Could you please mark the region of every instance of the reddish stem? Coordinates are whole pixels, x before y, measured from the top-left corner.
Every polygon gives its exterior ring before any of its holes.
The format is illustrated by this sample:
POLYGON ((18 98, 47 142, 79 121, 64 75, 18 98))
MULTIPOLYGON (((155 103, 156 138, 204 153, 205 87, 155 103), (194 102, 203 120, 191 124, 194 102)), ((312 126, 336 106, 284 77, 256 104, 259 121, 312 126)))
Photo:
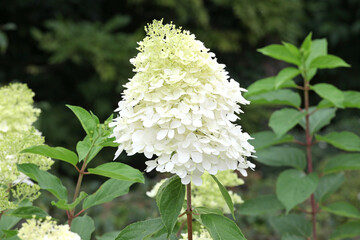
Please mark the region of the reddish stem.
MULTIPOLYGON (((312 137, 310 133, 310 122, 309 117, 310 119, 309 106, 309 82, 307 81, 306 74, 304 74, 304 98, 306 114, 306 148, 307 158, 308 172, 309 174, 313 172, 312 157, 311 148, 313 144, 312 141, 312 137)), ((313 240, 317 240, 316 222, 317 206, 315 202, 314 194, 311 194, 310 199, 311 206, 312 210, 311 213, 312 217, 313 233, 313 240)))
POLYGON ((188 236, 188 240, 192 240, 193 239, 192 234, 192 217, 191 200, 191 181, 188 185, 187 183, 187 218, 188 236))

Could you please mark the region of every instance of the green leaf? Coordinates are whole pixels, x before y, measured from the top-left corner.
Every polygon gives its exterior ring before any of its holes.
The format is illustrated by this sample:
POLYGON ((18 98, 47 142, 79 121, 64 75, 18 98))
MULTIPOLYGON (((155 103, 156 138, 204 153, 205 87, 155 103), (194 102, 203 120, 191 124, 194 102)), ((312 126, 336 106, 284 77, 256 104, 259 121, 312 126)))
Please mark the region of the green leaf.
POLYGON ((268 213, 273 213, 280 210, 284 209, 284 207, 281 202, 277 199, 275 195, 264 195, 253 199, 247 200, 242 204, 240 206, 238 210, 238 211, 241 215, 256 216, 261 216, 268 213))
POLYGON ((120 233, 120 231, 114 231, 112 232, 108 232, 103 235, 100 237, 96 237, 97 240, 114 240, 120 233))
POLYGON ((310 68, 310 64, 312 60, 319 56, 322 56, 327 55, 327 40, 325 39, 315 39, 317 40, 313 40, 310 48, 310 52, 309 55, 306 60, 305 65, 306 70, 307 68, 306 76, 308 81, 310 81, 315 75, 317 71, 317 69, 315 68, 310 68))
POLYGON ((45 145, 40 145, 36 146, 33 146, 25 149, 20 152, 23 153, 31 153, 36 154, 55 159, 64 161, 65 162, 69 163, 74 166, 78 163, 78 159, 77 155, 73 152, 65 148, 61 147, 52 147, 45 145))
POLYGON ((309 198, 312 193, 316 190, 318 182, 318 176, 314 173, 307 175, 303 172, 295 169, 291 169, 282 172, 279 176, 276 183, 276 194, 279 200, 283 203, 288 213, 293 207, 309 198))
POLYGON ((290 90, 286 89, 281 89, 283 90, 279 90, 263 93, 256 95, 248 97, 248 100, 250 100, 252 104, 263 104, 282 105, 287 105, 297 107, 299 107, 301 103, 301 98, 299 94, 290 90))
POLYGON ((294 140, 294 137, 290 135, 286 135, 279 137, 278 137, 271 131, 264 131, 260 132, 252 134, 252 136, 254 139, 249 140, 251 144, 255 147, 256 151, 259 151, 266 148, 270 146, 276 145, 284 143, 291 142, 294 140))
POLYGON ((325 99, 333 103, 336 107, 340 108, 344 108, 344 96, 343 92, 334 86, 330 84, 324 83, 320 83, 309 87, 313 90, 320 96, 325 99))
POLYGON ((333 55, 328 55, 330 54, 324 56, 320 56, 316 58, 311 61, 310 66, 312 68, 316 68, 323 69, 327 68, 329 69, 341 67, 350 67, 350 65, 345 62, 345 61, 338 57, 333 55))
POLYGON ((299 123, 302 118, 306 115, 306 112, 301 112, 294 109, 284 108, 273 113, 270 118, 269 123, 269 125, 273 130, 278 137, 282 136, 291 129, 299 123))
POLYGON ((320 203, 327 199, 329 196, 338 190, 345 180, 344 175, 342 172, 337 174, 332 174, 326 175, 320 178, 318 186, 314 194, 315 196, 315 200, 320 203))
MULTIPOLYGON (((335 116, 336 110, 335 108, 326 108, 322 109, 319 109, 315 112, 310 115, 309 122, 310 131, 311 135, 313 135, 326 125, 330 124, 331 118, 332 120, 335 116)), ((305 117, 300 121, 300 125, 306 130, 306 126, 305 117)), ((316 109, 315 107, 311 107, 308 112, 312 112, 316 109)))
POLYGON ((295 56, 295 57, 300 59, 301 57, 301 55, 299 49, 294 45, 290 43, 284 42, 283 40, 282 45, 283 43, 284 47, 288 49, 291 54, 295 56))
POLYGON ((45 211, 38 207, 32 206, 23 206, 25 207, 20 207, 16 209, 15 209, 8 215, 11 216, 22 218, 26 218, 29 219, 33 217, 34 215, 38 218, 44 218, 48 216, 48 215, 45 211))
POLYGON ((75 201, 70 204, 69 203, 68 204, 66 200, 62 199, 57 202, 53 201, 50 203, 54 206, 55 206, 60 209, 67 210, 71 210, 75 208, 82 200, 88 196, 88 194, 84 192, 81 192, 79 196, 77 197, 75 201))
POLYGON ((94 232, 95 228, 94 222, 92 218, 86 215, 79 217, 73 219, 71 226, 71 231, 78 234, 81 238, 81 240, 90 240, 91 238, 92 233, 94 232))
POLYGON ((18 170, 26 175, 32 179, 32 180, 37 181, 41 189, 44 189, 52 193, 56 198, 61 199, 67 199, 67 190, 62 184, 60 180, 60 179, 53 175, 48 172, 41 170, 36 165, 32 164, 18 164, 17 166, 18 170))
POLYGON ((277 167, 284 166, 289 166, 302 170, 305 168, 306 164, 306 158, 305 153, 301 150, 297 148, 286 146, 282 146, 280 147, 272 147, 265 149, 257 151, 256 154, 257 158, 255 158, 255 160, 269 166, 273 166, 277 167))
POLYGON ((93 118, 89 112, 82 108, 77 106, 67 105, 65 105, 69 108, 70 108, 77 117, 79 120, 83 128, 87 134, 87 135, 92 136, 95 130, 97 124, 95 118, 93 118))
MULTIPOLYGON (((254 95, 267 92, 276 90, 275 87, 275 77, 267 77, 269 78, 261 79, 256 81, 247 88, 248 92, 244 93, 244 96, 247 98, 254 95)), ((283 82, 279 87, 278 85, 278 89, 283 88, 293 88, 297 86, 293 80, 288 80, 290 81, 283 82)))
POLYGON ((212 209, 214 208, 200 207, 196 207, 192 209, 195 214, 200 214, 198 215, 205 214, 214 214, 223 215, 222 209, 218 208, 212 209))
POLYGON ((344 98, 345 98, 344 102, 344 106, 348 108, 360 108, 360 92, 358 91, 345 91, 344 94, 344 98))
POLYGON ((282 69, 278 74, 275 79, 275 88, 277 89, 286 82, 292 79, 300 74, 300 71, 296 68, 292 67, 289 67, 282 69))
POLYGON ((215 214, 203 214, 205 215, 201 215, 201 219, 202 223, 206 228, 210 234, 213 240, 228 240, 232 239, 241 240, 246 240, 246 239, 236 224, 228 218, 224 216, 215 214))
POLYGON ((337 148, 347 151, 360 151, 360 137, 355 134, 351 132, 344 131, 342 132, 333 132, 328 134, 324 136, 317 135, 315 136, 317 141, 321 141, 326 142, 332 145, 337 148))
POLYGON ((144 183, 144 178, 141 172, 140 171, 125 164, 116 162, 112 162, 114 163, 106 163, 99 166, 95 168, 90 168, 89 167, 88 172, 98 175, 116 179, 121 180, 135 182, 144 183))
POLYGON ((173 176, 165 181, 161 186, 156 196, 156 200, 160 213, 163 223, 167 231, 168 237, 173 230, 176 223, 184 202, 185 194, 185 186, 181 183, 181 179, 177 176, 173 176))
POLYGON ((116 179, 109 179, 103 184, 102 184, 96 192, 86 198, 83 203, 83 209, 87 209, 93 206, 101 204, 112 201, 115 198, 126 194, 129 192, 129 188, 134 182, 125 181, 116 179))
POLYGON ((310 51, 311 46, 312 42, 312 32, 310 32, 304 40, 300 48, 300 51, 307 52, 305 51, 310 51))
POLYGON ((5 237, 0 239, 4 240, 21 240, 18 236, 17 238, 18 231, 16 230, 2 230, 2 231, 5 235, 5 237))
POLYGON ((294 64, 299 66, 301 64, 300 60, 301 60, 299 56, 295 55, 284 46, 277 44, 273 44, 257 50, 259 52, 267 56, 290 63, 294 64))
MULTIPOLYGON (((0 221, 0 238, 2 235, 1 230, 8 230, 14 227, 21 219, 20 217, 10 216, 9 216, 12 212, 14 210, 8 210, 1 216, 0 221)), ((19 207, 31 206, 32 204, 33 203, 27 200, 23 200, 23 201, 19 203, 19 207)))
POLYGON ((82 141, 79 141, 76 147, 76 149, 79 155, 79 161, 81 161, 85 159, 87 156, 87 163, 88 163, 102 150, 103 146, 96 143, 101 141, 101 139, 99 137, 94 144, 91 140, 91 137, 87 135, 82 141))
POLYGON ((360 236, 360 221, 350 221, 352 222, 348 222, 337 227, 332 233, 330 237, 330 240, 336 240, 350 238, 360 236))
POLYGON ((217 184, 222 195, 226 203, 232 214, 232 216, 235 220, 234 210, 234 206, 231 198, 227 190, 216 177, 217 176, 211 175, 210 175, 217 184))
POLYGON ((292 234, 305 237, 310 237, 312 230, 312 226, 310 222, 302 215, 294 214, 287 214, 289 215, 284 215, 270 218, 270 224, 280 235, 291 234, 292 234))
POLYGON ((330 159, 325 166, 324 171, 325 174, 332 173, 349 170, 359 170, 360 168, 360 154, 340 154, 330 159))
POLYGON ((321 206, 321 210, 322 209, 333 214, 350 218, 360 219, 360 213, 358 209, 352 205, 346 202, 335 202, 337 203, 333 203, 326 206, 321 206))
POLYGON ((153 235, 157 232, 161 230, 164 226, 161 218, 155 218, 157 219, 152 219, 131 224, 124 228, 116 238, 116 240, 143 240, 147 239, 153 235))

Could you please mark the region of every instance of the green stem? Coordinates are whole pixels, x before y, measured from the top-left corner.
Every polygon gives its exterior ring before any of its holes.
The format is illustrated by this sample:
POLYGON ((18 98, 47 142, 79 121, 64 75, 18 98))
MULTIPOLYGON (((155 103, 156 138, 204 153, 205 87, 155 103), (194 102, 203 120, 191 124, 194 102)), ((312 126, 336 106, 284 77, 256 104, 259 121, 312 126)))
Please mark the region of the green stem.
MULTIPOLYGON (((306 114, 306 146, 307 160, 308 172, 309 174, 313 172, 312 153, 311 154, 312 141, 312 137, 310 133, 310 123, 309 102, 309 83, 307 79, 306 72, 304 72, 304 99, 306 114)), ((311 213, 312 217, 313 233, 313 240, 317 240, 316 221, 317 207, 315 201, 314 194, 311 194, 310 198, 310 202, 312 210, 311 213)))
POLYGON ((193 239, 192 234, 192 216, 191 199, 191 181, 188 185, 187 183, 187 220, 188 236, 188 240, 192 240, 193 239))

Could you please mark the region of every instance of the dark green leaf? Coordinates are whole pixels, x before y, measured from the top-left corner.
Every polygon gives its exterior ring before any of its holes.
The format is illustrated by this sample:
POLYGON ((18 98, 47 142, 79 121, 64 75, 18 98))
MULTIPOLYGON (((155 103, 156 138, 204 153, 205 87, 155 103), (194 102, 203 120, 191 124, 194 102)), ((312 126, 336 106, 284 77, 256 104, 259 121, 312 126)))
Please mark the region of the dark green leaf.
MULTIPOLYGON (((335 116, 336 110, 335 108, 326 108, 322 109, 318 109, 317 111, 310 115, 309 122, 311 136, 317 132, 322 128, 327 125, 330 124, 331 118, 332 120, 335 116)), ((300 124, 305 130, 306 126, 305 121, 305 117, 300 121, 300 124)), ((309 109, 310 113, 314 111, 316 107, 313 107, 309 109)))
POLYGON ((360 213, 358 209, 352 205, 346 202, 337 202, 325 206, 321 206, 322 209, 333 214, 350 218, 353 218, 360 219, 360 213))
POLYGON ((95 168, 90 168, 89 167, 88 172, 98 175, 116 179, 134 182, 144 183, 144 178, 141 172, 140 171, 125 164, 116 162, 112 162, 114 163, 106 163, 99 166, 95 168))
POLYGON ((279 176, 276 183, 276 194, 278 198, 283 204, 285 207, 288 213, 293 207, 309 198, 312 193, 316 190, 318 182, 318 176, 314 173, 307 175, 303 172, 295 169, 291 169, 282 172, 279 176))
POLYGON ((7 36, 4 32, 0 31, 0 52, 5 53, 6 50, 8 46, 8 40, 7 36))
POLYGON ((41 170, 36 165, 32 164, 18 164, 17 166, 19 171, 23 173, 32 179, 32 180, 37 181, 41 189, 44 189, 52 193, 56 198, 61 199, 67 199, 67 190, 62 184, 60 180, 60 179, 53 175, 48 172, 41 170))
POLYGON ((281 235, 290 234, 306 237, 310 237, 312 230, 312 226, 310 222, 302 215, 294 214, 290 214, 286 215, 280 216, 270 218, 270 223, 273 228, 281 235))
POLYGON ((185 194, 185 186, 181 182, 181 180, 177 175, 166 180, 161 186, 156 196, 156 200, 164 226, 166 226, 168 237, 173 230, 176 223, 184 202, 185 194))
POLYGON ((333 55, 326 55, 324 56, 320 56, 312 60, 311 64, 310 62, 310 67, 312 68, 316 68, 323 69, 327 68, 332 69, 330 68, 346 67, 350 67, 350 65, 345 62, 345 61, 338 57, 333 55))
POLYGON ((45 211, 38 207, 32 206, 23 206, 25 207, 20 207, 12 211, 9 215, 21 218, 31 218, 35 215, 38 218, 44 218, 48 216, 48 215, 45 211))
POLYGON ((351 132, 344 131, 342 132, 333 132, 328 134, 324 136, 316 135, 316 140, 326 142, 332 145, 337 148, 347 151, 360 151, 360 137, 355 134, 351 132))
POLYGON ((110 179, 100 186, 100 187, 96 192, 86 198, 83 203, 83 209, 87 209, 93 206, 101 204, 112 201, 115 198, 126 194, 129 192, 129 188, 134 182, 125 181, 121 180, 114 179, 110 179))
MULTIPOLYGON (((247 98, 251 96, 256 95, 262 93, 268 92, 276 90, 275 87, 275 77, 267 77, 269 78, 261 79, 256 81, 247 88, 248 92, 244 93, 244 96, 247 98)), ((296 85, 294 81, 292 80, 290 80, 285 82, 278 87, 278 89, 283 88, 289 88, 296 87, 296 85)))
POLYGON ((272 92, 267 92, 252 96, 248 97, 248 100, 250 100, 252 104, 262 104, 281 105, 287 105, 297 107, 299 107, 301 103, 301 98, 299 94, 290 90, 286 89, 280 89, 282 90, 270 91, 272 92))
POLYGON ((238 210, 238 212, 242 215, 257 216, 261 216, 268 213, 273 213, 280 210, 284 209, 284 207, 281 202, 277 199, 275 195, 264 195, 253 199, 247 200, 242 204, 240 206, 238 210))
POLYGON ((62 199, 57 202, 52 201, 51 203, 54 207, 55 206, 60 209, 67 210, 71 210, 75 208, 88 194, 84 192, 81 192, 80 194, 74 202, 70 204, 69 203, 68 204, 66 200, 62 199))
POLYGON ((78 217, 72 220, 71 231, 78 234, 81 238, 83 240, 90 240, 91 238, 91 236, 95 229, 95 227, 93 219, 86 215, 84 216, 78 217))
POLYGON ((249 140, 251 144, 255 147, 256 151, 259 151, 266 148, 270 146, 276 145, 284 143, 291 142, 294 140, 294 137, 290 135, 285 135, 279 138, 273 132, 269 131, 262 131, 264 132, 260 132, 253 134, 252 135, 252 136, 254 139, 249 140))
POLYGON ((304 240, 304 237, 292 234, 287 233, 283 235, 282 234, 281 240, 304 240))
POLYGON ((155 218, 157 219, 152 219, 131 224, 124 228, 116 238, 116 240, 143 240, 147 239, 153 235, 157 232, 161 230, 164 226, 161 218, 155 218))
POLYGON ((227 190, 216 177, 217 176, 211 175, 210 175, 217 184, 222 195, 227 205, 231 212, 234 219, 235 219, 234 210, 234 206, 231 198, 227 190))
POLYGON ((255 158, 255 160, 269 166, 273 166, 277 167, 284 166, 289 166, 294 167, 300 170, 304 169, 306 165, 306 157, 304 152, 297 148, 286 146, 282 146, 280 147, 269 147, 269 148, 257 151, 256 154, 257 158, 255 158))
POLYGON ((300 57, 296 55, 295 55, 284 46, 277 44, 273 44, 257 50, 259 51, 259 52, 267 56, 290 63, 297 65, 300 65, 300 57))
POLYGON ((344 108, 344 95, 342 91, 338 89, 334 86, 330 84, 324 83, 320 83, 313 86, 311 86, 311 89, 315 91, 318 95, 327 100, 333 103, 336 107, 340 108, 344 108))
POLYGON ((332 174, 326 175, 320 178, 318 186, 314 194, 315 196, 315 200, 318 202, 322 202, 325 200, 332 194, 337 190, 338 190, 343 183, 345 179, 344 177, 344 173, 340 173, 336 174, 332 174))
POLYGON ((282 136, 299 123, 302 118, 306 115, 306 112, 301 112, 297 110, 294 109, 284 108, 273 113, 271 116, 269 121, 269 125, 273 130, 278 137, 282 136))
POLYGON ((327 163, 324 170, 325 173, 331 173, 343 171, 348 170, 359 170, 360 168, 360 154, 340 154, 330 159, 327 163))
POLYGON ((201 215, 201 219, 202 223, 206 228, 210 234, 213 240, 228 240, 232 239, 241 240, 246 240, 246 239, 236 224, 228 218, 224 216, 215 214, 203 214, 205 215, 201 215))
POLYGON ((17 238, 18 231, 16 230, 2 230, 2 233, 3 231, 5 237, 0 239, 4 240, 21 240, 18 236, 17 238))
POLYGON ((292 79, 300 74, 300 71, 296 68, 292 67, 289 67, 282 69, 278 74, 275 79, 275 88, 277 89, 286 82, 292 79))
POLYGON ((337 227, 332 233, 330 237, 330 240, 339 240, 360 236, 360 221, 351 221, 353 222, 348 222, 337 227))
POLYGON ((120 233, 120 231, 112 231, 114 232, 110 232, 106 233, 100 237, 96 237, 97 240, 112 240, 116 239, 116 238, 120 233))
POLYGON ((77 117, 79 120, 83 128, 87 134, 87 135, 92 136, 95 130, 97 124, 95 119, 93 118, 89 112, 82 108, 77 106, 67 105, 65 105, 69 108, 70 108, 77 117))
POLYGON ((47 157, 67 162, 74 166, 78 163, 78 159, 77 155, 73 152, 65 148, 61 147, 52 147, 45 145, 40 145, 36 146, 33 146, 28 148, 21 151, 21 153, 29 153, 38 154, 47 157))

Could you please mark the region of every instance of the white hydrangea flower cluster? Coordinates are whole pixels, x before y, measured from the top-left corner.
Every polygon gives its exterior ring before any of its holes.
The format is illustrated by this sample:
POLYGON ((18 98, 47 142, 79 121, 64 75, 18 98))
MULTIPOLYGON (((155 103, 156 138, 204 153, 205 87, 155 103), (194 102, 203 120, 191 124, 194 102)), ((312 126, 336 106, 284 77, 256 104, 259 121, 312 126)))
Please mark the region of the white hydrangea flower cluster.
MULTIPOLYGON (((210 208, 221 208, 224 213, 230 214, 231 212, 223 198, 221 193, 218 189, 217 185, 210 175, 209 173, 204 173, 201 177, 204 183, 200 186, 192 185, 192 189, 191 193, 192 197, 192 202, 193 206, 198 206, 210 208)), ((244 181, 238 177, 236 173, 231 170, 217 172, 216 176, 221 183, 226 187, 235 187, 244 184, 244 181)), ((155 185, 152 190, 146 193, 150 198, 155 198, 158 191, 161 186, 167 179, 163 179, 155 185)), ((243 203, 242 197, 230 190, 229 189, 229 194, 234 204, 239 204, 243 203)))
POLYGON ((34 93, 24 84, 9 84, 11 85, 0 88, 0 211, 17 207, 17 203, 21 202, 25 198, 31 201, 35 200, 39 195, 39 186, 31 182, 28 177, 18 171, 16 164, 27 163, 32 163, 38 165, 41 169, 45 170, 49 169, 53 161, 48 158, 32 154, 19 154, 22 150, 31 146, 43 144, 44 140, 40 132, 35 129, 32 125, 37 118, 40 111, 32 106, 34 93))
MULTIPOLYGON (((208 231, 202 226, 201 227, 200 231, 194 231, 193 234, 193 240, 211 240, 213 239, 210 235, 208 231)), ((182 238, 179 240, 188 240, 188 234, 186 233, 185 233, 181 234, 181 236, 182 238)))
POLYGON ((156 154, 157 158, 146 162, 148 171, 155 169, 160 172, 168 172, 176 174, 180 177, 183 184, 187 184, 192 180, 197 185, 201 185, 201 176, 205 171, 215 175, 218 171, 230 169, 239 171, 246 177, 246 168, 256 166, 246 159, 254 153, 254 147, 247 142, 251 138, 248 133, 243 132, 241 126, 233 124, 238 118, 237 114, 242 112, 238 104, 250 104, 243 97, 241 92, 246 91, 234 80, 229 78, 224 65, 218 63, 214 53, 210 52, 201 41, 196 40, 195 36, 188 31, 178 29, 172 24, 163 25, 161 21, 155 21, 145 28, 147 35, 139 44, 138 50, 140 51, 136 57, 130 60, 136 73, 125 86, 123 97, 115 111, 119 112, 119 116, 109 125, 114 128, 112 136, 119 145, 115 159, 125 150, 129 156, 138 153, 144 153, 146 157, 150 159, 156 154))
POLYGON ((81 240, 79 235, 70 231, 69 225, 56 225, 55 221, 51 220, 51 217, 47 217, 44 221, 33 219, 27 220, 27 222, 22 225, 18 232, 18 237, 22 240, 81 240))

